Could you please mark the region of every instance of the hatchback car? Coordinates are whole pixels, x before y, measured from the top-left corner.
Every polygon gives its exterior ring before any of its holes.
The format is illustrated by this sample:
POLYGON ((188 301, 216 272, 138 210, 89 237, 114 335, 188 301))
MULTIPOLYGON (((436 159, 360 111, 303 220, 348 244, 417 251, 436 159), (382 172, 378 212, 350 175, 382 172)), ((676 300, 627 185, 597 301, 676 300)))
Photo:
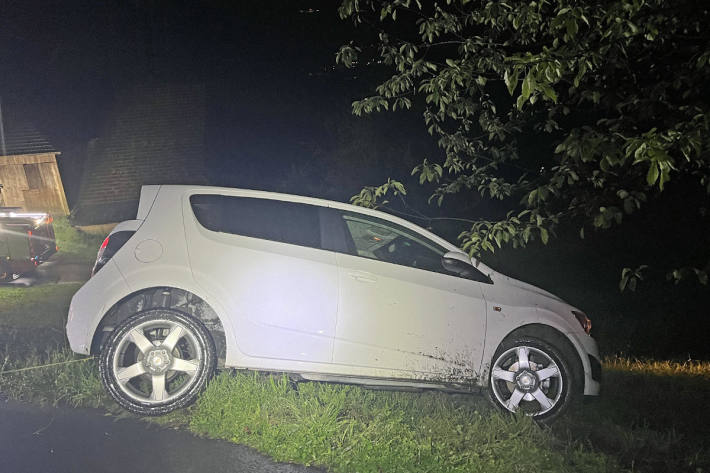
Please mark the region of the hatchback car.
POLYGON ((582 395, 599 394, 600 366, 597 344, 589 335, 591 324, 583 312, 542 289, 505 276, 474 260, 447 241, 407 221, 382 212, 331 201, 258 191, 211 187, 166 185, 142 187, 136 219, 119 223, 101 245, 91 279, 72 298, 66 332, 74 352, 99 354, 101 378, 116 403, 137 414, 160 415, 189 404, 205 386, 220 359, 226 367, 288 373, 296 379, 360 384, 379 387, 473 391, 487 387, 492 401, 506 411, 523 411, 542 420, 551 420, 582 395))

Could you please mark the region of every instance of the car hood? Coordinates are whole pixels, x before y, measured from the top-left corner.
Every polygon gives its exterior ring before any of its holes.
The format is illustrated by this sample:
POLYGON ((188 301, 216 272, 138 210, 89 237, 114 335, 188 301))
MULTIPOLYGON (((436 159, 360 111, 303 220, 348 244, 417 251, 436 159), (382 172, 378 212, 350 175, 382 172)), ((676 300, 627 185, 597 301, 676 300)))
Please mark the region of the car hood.
POLYGON ((554 301, 567 304, 567 302, 555 295, 543 289, 523 281, 499 274, 495 277, 491 276, 494 283, 499 283, 519 289, 554 301))
POLYGON ((480 261, 472 260, 475 266, 490 277, 494 284, 498 284, 514 288, 528 293, 541 302, 545 300, 555 303, 569 304, 557 295, 531 284, 505 275, 494 270, 480 261))

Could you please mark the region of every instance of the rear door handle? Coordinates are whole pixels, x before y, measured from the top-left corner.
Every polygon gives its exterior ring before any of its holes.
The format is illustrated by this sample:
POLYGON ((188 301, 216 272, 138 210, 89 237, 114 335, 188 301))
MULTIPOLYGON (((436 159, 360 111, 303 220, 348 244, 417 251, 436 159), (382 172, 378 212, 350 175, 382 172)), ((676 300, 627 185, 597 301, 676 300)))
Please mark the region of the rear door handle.
POLYGON ((377 281, 377 277, 371 273, 363 271, 353 271, 348 273, 350 277, 358 281, 363 282, 373 283, 377 281))

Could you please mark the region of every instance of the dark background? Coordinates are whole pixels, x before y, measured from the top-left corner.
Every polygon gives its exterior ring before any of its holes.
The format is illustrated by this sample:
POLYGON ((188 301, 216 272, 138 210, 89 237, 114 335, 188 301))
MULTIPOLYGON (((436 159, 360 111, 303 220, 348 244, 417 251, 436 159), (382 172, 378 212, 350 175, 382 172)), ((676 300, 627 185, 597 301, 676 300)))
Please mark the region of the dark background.
MULTIPOLYGON (((210 179, 214 184, 294 191, 347 200, 365 181, 375 185, 407 156, 412 164, 420 158, 408 150, 429 145, 417 116, 400 114, 356 120, 350 113, 350 102, 366 93, 368 81, 335 65, 335 52, 340 44, 353 36, 353 28, 337 19, 336 1, 240 2, 199 1, 195 2, 127 1, 86 2, 70 1, 29 2, 1 0, 0 41, 3 50, 0 65, 0 95, 5 106, 28 116, 63 154, 59 164, 68 169, 79 153, 71 152, 101 134, 106 115, 117 94, 135 84, 172 82, 205 84, 208 93, 207 146, 210 179), (335 159, 352 182, 324 182, 335 159)), ((66 185, 71 206, 77 196, 72 182, 66 185)))
MULTIPOLYGON (((385 72, 374 66, 347 70, 335 65, 335 50, 345 42, 368 33, 337 19, 335 1, 195 2, 138 1, 0 1, 0 94, 3 106, 31 120, 63 154, 58 158, 71 206, 77 199, 86 143, 99 136, 109 108, 118 93, 136 83, 204 83, 207 90, 207 164, 211 184, 290 192, 346 201, 364 185, 378 185, 390 176, 409 183, 409 169, 427 155, 436 158, 438 152, 418 114, 397 112, 359 118, 350 115, 350 102, 369 93, 385 72)), ((597 234, 589 231, 585 240, 578 239, 577 228, 561 228, 556 239, 545 247, 535 244, 524 250, 508 250, 484 257, 497 269, 541 286, 585 309, 594 323, 593 331, 605 354, 623 352, 629 355, 684 358, 708 358, 710 289, 690 280, 676 286, 665 281, 663 270, 652 270, 636 292, 620 294, 617 286, 622 267, 644 264, 660 267, 686 264, 689 258, 707 257, 709 230, 696 223, 698 196, 672 181, 664 197, 630 219, 625 227, 597 234)), ((462 226, 448 221, 428 222, 415 215, 442 216, 440 209, 426 205, 427 193, 412 186, 407 206, 395 202, 395 210, 408 213, 413 220, 454 241, 462 226)), ((446 215, 473 218, 494 214, 496 209, 478 201, 462 199, 446 210, 446 215)))

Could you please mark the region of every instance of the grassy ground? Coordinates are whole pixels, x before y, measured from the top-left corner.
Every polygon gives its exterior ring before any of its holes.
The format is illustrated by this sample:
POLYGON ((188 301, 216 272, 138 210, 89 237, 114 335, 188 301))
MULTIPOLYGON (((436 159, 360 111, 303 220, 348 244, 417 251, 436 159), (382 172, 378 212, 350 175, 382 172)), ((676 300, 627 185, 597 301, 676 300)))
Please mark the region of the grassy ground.
MULTIPOLYGON (((546 429, 525 418, 505 415, 491 408, 483 396, 369 391, 360 387, 314 383, 289 384, 286 379, 241 372, 221 371, 192 407, 151 421, 187 428, 198 434, 250 445, 279 460, 318 465, 340 472, 421 471, 439 472, 476 471, 636 471, 640 472, 683 471, 698 473, 710 471, 710 413, 701 402, 710 392, 710 363, 645 361, 617 357, 604 360, 604 395, 546 429)), ((48 325, 63 324, 69 299, 76 286, 48 286, 18 290, 0 287, 0 332, 17 329, 16 336, 32 348, 20 357, 6 344, 0 350, 0 372, 34 365, 83 359, 66 350, 24 338, 22 330, 35 330, 42 317, 48 325), (33 306, 39 315, 21 316, 33 306)), ((14 398, 35 402, 100 407, 119 412, 101 388, 95 359, 63 365, 0 375, 0 391, 14 398)))
POLYGON ((56 240, 59 247, 59 251, 55 258, 66 261, 91 263, 95 260, 98 249, 106 235, 91 234, 81 231, 70 225, 69 220, 65 217, 56 217, 54 220, 54 227, 56 240))
POLYGON ((79 283, 55 285, 51 284, 29 287, 0 287, 0 327, 31 328, 53 328, 64 329, 70 299, 82 284, 79 283))

